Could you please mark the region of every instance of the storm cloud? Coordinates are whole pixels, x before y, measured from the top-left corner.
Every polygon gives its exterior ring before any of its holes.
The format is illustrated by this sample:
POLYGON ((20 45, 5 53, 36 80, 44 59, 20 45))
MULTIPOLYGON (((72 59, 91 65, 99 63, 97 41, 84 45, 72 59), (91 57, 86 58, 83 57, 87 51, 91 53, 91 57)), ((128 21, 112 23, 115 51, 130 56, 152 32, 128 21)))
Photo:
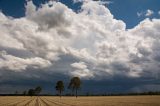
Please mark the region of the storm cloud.
MULTIPOLYGON (((6 73, 12 72, 17 74, 16 78, 24 76, 26 78, 41 78, 47 81, 47 73, 51 73, 51 75, 60 74, 67 76, 78 76, 84 79, 100 80, 106 79, 123 78, 121 77, 132 79, 132 78, 139 79, 148 78, 159 79, 160 75, 160 19, 145 19, 132 29, 126 29, 126 24, 121 20, 115 19, 108 8, 99 1, 86 0, 88 1, 83 1, 81 8, 79 12, 75 12, 60 2, 55 2, 55 1, 43 4, 39 8, 34 5, 32 1, 28 1, 25 7, 26 9, 26 13, 24 17, 19 18, 15 18, 7 16, 1 12, 0 13, 0 70, 1 82, 9 81, 10 78, 6 79, 6 73), (19 74, 24 73, 26 74, 19 74)), ((9 75, 12 77, 13 73, 9 75)))

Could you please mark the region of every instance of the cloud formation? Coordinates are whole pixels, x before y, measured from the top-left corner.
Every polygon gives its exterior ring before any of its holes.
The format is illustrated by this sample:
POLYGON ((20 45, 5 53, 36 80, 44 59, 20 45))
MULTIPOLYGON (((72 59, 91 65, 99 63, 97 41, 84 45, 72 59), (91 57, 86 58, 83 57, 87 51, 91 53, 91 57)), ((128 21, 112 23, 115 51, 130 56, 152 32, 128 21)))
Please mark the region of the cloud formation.
POLYGON ((0 54, 0 59, 1 63, 0 64, 0 68, 2 68, 15 71, 20 71, 27 70, 27 68, 36 68, 34 69, 47 67, 52 64, 48 61, 38 57, 30 58, 26 58, 26 59, 13 56, 14 55, 9 55, 5 52, 7 51, 1 51, 0 54))
POLYGON ((155 13, 151 10, 149 8, 146 12, 145 16, 150 16, 154 14, 155 13))
MULTIPOLYGON (((88 0, 87 2, 83 2, 81 9, 77 14, 72 10, 63 4, 59 2, 53 2, 42 4, 40 8, 36 9, 37 8, 32 1, 28 1, 26 5, 26 13, 25 17, 17 18, 11 18, 7 16, 0 12, 0 55, 0 70, 6 69, 12 71, 19 71, 24 72, 28 70, 47 70, 46 73, 50 72, 57 73, 65 73, 69 76, 78 76, 84 78, 89 78, 93 79, 100 78, 107 78, 122 77, 135 78, 148 77, 159 78, 160 74, 160 45, 160 19, 145 19, 132 29, 126 29, 126 24, 122 20, 118 20, 111 14, 109 9, 102 4, 96 1, 88 0), (62 65, 64 67, 57 67, 62 65)), ((148 10, 146 16, 149 16, 153 14, 153 12, 148 10)))
POLYGON ((148 10, 139 12, 137 12, 137 16, 139 17, 143 16, 144 17, 149 17, 153 15, 154 13, 154 11, 149 9, 148 10))
POLYGON ((159 16, 160 15, 160 11, 158 11, 159 16))
POLYGON ((70 65, 74 68, 74 71, 71 73, 75 76, 86 77, 91 78, 89 77, 93 77, 93 75, 92 70, 91 72, 88 68, 87 70, 87 66, 84 62, 80 62, 78 63, 74 63, 70 65))

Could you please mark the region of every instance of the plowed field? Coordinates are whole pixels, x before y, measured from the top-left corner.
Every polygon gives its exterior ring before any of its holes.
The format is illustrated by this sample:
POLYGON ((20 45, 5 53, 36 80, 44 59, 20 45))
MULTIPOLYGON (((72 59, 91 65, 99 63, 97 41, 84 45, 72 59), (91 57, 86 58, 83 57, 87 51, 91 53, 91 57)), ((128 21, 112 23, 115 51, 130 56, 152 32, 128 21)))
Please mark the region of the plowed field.
POLYGON ((71 97, 62 97, 62 98, 51 96, 41 96, 37 97, 35 96, 31 97, 27 96, 16 96, 18 97, 12 96, 1 96, 0 99, 0 106, 160 106, 160 96, 116 96, 96 97, 77 97, 79 98, 71 97))

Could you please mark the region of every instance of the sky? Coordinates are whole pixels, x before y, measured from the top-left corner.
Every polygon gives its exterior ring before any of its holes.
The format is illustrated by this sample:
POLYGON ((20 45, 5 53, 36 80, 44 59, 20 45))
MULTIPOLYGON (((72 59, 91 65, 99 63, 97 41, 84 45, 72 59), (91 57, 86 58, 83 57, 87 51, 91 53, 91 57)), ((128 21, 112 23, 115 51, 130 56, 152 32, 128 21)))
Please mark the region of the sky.
MULTIPOLYGON (((156 91, 160 89, 160 5, 160 0, 105 0, 101 1, 95 0, 61 0, 57 1, 49 0, 0 0, 0 78, 0 93, 13 93, 16 91, 22 92, 30 88, 33 88, 38 85, 43 87, 43 93, 47 93, 54 94, 55 92, 54 88, 56 81, 61 80, 65 82, 66 87, 69 82, 72 77, 77 76, 81 78, 82 82, 82 87, 80 91, 82 93, 90 92, 93 93, 118 93, 133 92, 156 91)), ((66 88, 66 92, 70 91, 66 88)))

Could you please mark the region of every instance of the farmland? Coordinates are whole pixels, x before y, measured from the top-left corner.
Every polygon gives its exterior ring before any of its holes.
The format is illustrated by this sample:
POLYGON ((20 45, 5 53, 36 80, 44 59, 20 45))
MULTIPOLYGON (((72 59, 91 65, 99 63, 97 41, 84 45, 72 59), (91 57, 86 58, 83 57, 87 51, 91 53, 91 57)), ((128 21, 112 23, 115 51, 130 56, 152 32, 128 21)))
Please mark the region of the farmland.
POLYGON ((49 96, 41 96, 37 97, 35 96, 31 97, 27 96, 18 96, 14 97, 10 96, 1 96, 0 99, 0 106, 160 106, 160 96, 113 96, 95 97, 97 96, 89 97, 77 97, 79 98, 71 97, 63 97, 60 99, 59 97, 49 96))

